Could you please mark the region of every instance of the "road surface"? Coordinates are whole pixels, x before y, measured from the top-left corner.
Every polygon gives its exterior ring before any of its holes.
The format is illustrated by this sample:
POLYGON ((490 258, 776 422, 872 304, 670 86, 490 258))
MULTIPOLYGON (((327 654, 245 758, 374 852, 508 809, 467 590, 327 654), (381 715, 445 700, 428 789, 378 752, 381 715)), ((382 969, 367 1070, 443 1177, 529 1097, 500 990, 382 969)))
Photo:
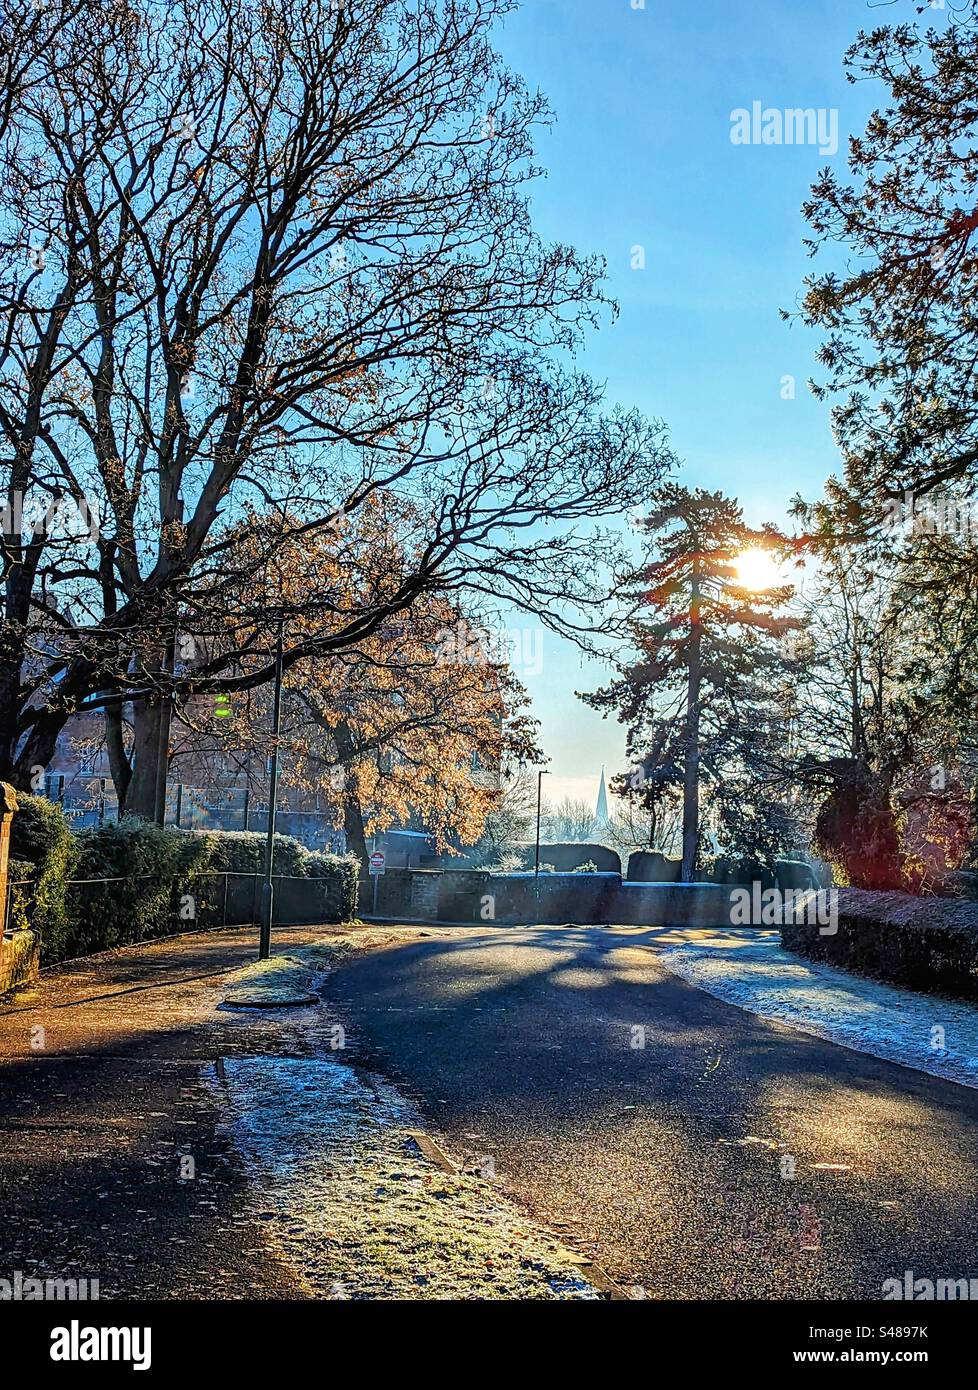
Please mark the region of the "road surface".
POLYGON ((381 1071, 413 1098, 450 1153, 489 1173, 539 1219, 561 1230, 620 1282, 653 1298, 881 1298, 885 1279, 978 1277, 978 1092, 857 1053, 757 1018, 685 984, 660 966, 644 932, 569 928, 440 930, 341 962, 326 984, 326 1002, 348 1022, 354 1062, 381 1071))

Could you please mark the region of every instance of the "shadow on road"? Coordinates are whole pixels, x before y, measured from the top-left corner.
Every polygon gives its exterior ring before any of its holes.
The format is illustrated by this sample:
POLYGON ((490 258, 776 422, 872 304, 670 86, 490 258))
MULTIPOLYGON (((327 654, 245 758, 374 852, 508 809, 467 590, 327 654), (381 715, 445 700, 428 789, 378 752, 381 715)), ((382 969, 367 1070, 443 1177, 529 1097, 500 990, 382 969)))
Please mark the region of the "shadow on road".
POLYGON ((366 954, 342 963, 328 983, 326 996, 347 1016, 358 1059, 389 1075, 420 1104, 432 1126, 469 1161, 488 1161, 503 1182, 541 1218, 567 1224, 596 1252, 615 1277, 664 1297, 880 1297, 883 1280, 911 1268, 930 1277, 977 1274, 978 1093, 766 1022, 689 986, 660 967, 640 934, 569 927, 445 933, 366 954))

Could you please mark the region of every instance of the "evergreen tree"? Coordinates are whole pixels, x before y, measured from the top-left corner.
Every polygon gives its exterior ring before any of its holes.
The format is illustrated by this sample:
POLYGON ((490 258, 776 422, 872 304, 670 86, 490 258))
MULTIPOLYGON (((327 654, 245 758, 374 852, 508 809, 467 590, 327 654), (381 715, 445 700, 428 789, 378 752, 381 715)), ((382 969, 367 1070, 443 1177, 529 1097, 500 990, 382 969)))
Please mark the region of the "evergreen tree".
POLYGON ((825 167, 803 209, 812 229, 811 252, 828 254, 820 272, 808 277, 802 317, 823 334, 819 358, 826 374, 816 390, 835 396, 834 427, 845 465, 844 479, 830 479, 828 498, 851 525, 872 527, 909 491, 922 500, 929 494, 973 496, 978 479, 978 388, 974 366, 978 342, 978 271, 976 187, 978 176, 978 6, 973 0, 950 6, 943 24, 934 25, 924 4, 916 7, 927 19, 896 11, 894 23, 860 32, 845 56, 847 78, 864 86, 880 102, 848 149, 848 174, 825 167))
MULTIPOLYGON (((669 484, 661 491, 661 503, 638 524, 648 539, 641 566, 624 583, 634 606, 632 632, 638 658, 621 664, 619 678, 601 690, 582 696, 594 709, 615 713, 627 729, 626 749, 635 770, 616 779, 616 790, 639 800, 650 811, 682 792, 682 879, 694 879, 701 831, 701 787, 708 786, 718 825, 734 834, 744 826, 743 803, 756 787, 782 776, 787 748, 786 699, 792 668, 783 640, 799 621, 777 613, 791 595, 791 587, 780 584, 755 592, 747 586, 752 566, 762 570, 767 556, 784 542, 771 526, 758 531, 746 525, 737 502, 721 494, 669 484)), ((764 830, 753 824, 753 834, 764 841, 764 830)))

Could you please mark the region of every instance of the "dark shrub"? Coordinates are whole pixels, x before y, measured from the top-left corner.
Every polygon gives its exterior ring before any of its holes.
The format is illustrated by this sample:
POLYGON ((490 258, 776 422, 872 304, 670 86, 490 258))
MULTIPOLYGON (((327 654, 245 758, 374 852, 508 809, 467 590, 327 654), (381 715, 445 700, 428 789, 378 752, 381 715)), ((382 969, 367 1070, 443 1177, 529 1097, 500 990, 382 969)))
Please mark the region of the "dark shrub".
POLYGON ((355 855, 338 856, 322 851, 307 851, 306 875, 319 881, 323 892, 322 905, 323 915, 319 920, 328 922, 347 921, 355 915, 357 907, 360 870, 360 859, 355 855))
POLYGON ((818 851, 834 868, 838 880, 857 888, 883 890, 903 888, 904 879, 897 820, 888 786, 882 779, 860 763, 848 762, 838 774, 835 784, 818 811, 815 830, 815 844, 818 851))
POLYGON ((974 901, 978 901, 978 871, 961 869, 950 873, 942 880, 937 890, 940 895, 974 901))
POLYGON ((70 920, 65 885, 76 869, 78 857, 78 846, 60 806, 44 797, 18 793, 18 809, 11 821, 10 857, 14 862, 10 876, 31 879, 29 892, 18 892, 12 904, 13 926, 24 926, 26 917, 31 927, 41 933, 44 959, 54 960, 64 954, 64 943, 70 931, 70 920))
POLYGON ((629 856, 627 874, 628 881, 639 882, 678 882, 681 874, 681 861, 666 857, 660 850, 643 850, 634 852, 629 856))
MULTIPOLYGON (((360 863, 356 856, 339 856, 320 851, 310 851, 294 837, 275 835, 274 875, 286 879, 316 879, 317 884, 314 894, 305 893, 310 907, 304 908, 295 920, 331 922, 349 920, 356 912, 360 863)), ((263 874, 265 869, 266 837, 263 832, 218 831, 201 833, 187 831, 188 837, 206 841, 209 855, 209 867, 216 872, 237 875, 263 874)), ((290 905, 301 906, 302 894, 295 886, 280 885, 276 915, 290 905)), ((259 899, 248 884, 240 882, 235 885, 234 895, 238 900, 257 903, 259 899)))
POLYGON ((738 886, 752 886, 755 882, 760 883, 762 891, 775 886, 775 875, 770 866, 763 863, 756 857, 744 856, 737 858, 721 856, 714 860, 709 875, 710 881, 720 884, 738 886))
MULTIPOLYGON (((265 832, 235 831, 213 831, 209 832, 185 832, 188 837, 207 841, 210 846, 210 867, 217 872, 246 873, 263 873, 265 869, 266 837, 265 832)), ((275 835, 274 870, 276 874, 291 877, 303 877, 308 875, 309 861, 315 856, 298 839, 283 835, 275 835)))
MULTIPOLYGON (((22 796, 12 823, 11 879, 30 879, 30 889, 12 894, 11 925, 41 930, 43 957, 49 962, 201 927, 219 925, 228 903, 224 896, 224 875, 241 875, 228 921, 251 922, 258 899, 251 876, 263 873, 266 837, 261 833, 193 832, 161 827, 136 817, 72 833, 58 805, 42 797, 22 796)), ((354 859, 309 851, 296 839, 277 835, 275 846, 275 873, 283 877, 275 919, 313 922, 349 920, 356 912, 358 864, 354 859), (305 891, 294 879, 314 880, 305 891)))
MULTIPOLYGON (((596 865, 598 871, 621 873, 621 861, 617 852, 600 844, 569 842, 547 842, 540 845, 541 863, 544 859, 559 872, 570 872, 589 860, 596 865)), ((534 865, 535 844, 524 844, 519 847, 522 867, 532 869, 534 865)))
POLYGON ((29 912, 36 866, 29 861, 16 859, 10 857, 8 863, 9 911, 6 925, 8 930, 26 929, 30 927, 29 912))
POLYGON ((786 948, 811 959, 829 962, 892 983, 927 992, 942 992, 968 998, 978 998, 978 903, 939 898, 922 898, 898 891, 882 893, 855 889, 840 889, 838 932, 824 935, 817 924, 800 923, 781 926, 781 942, 786 948))
POLYGON ((821 886, 819 877, 813 868, 807 862, 800 860, 778 859, 775 866, 777 885, 782 892, 811 889, 816 889, 821 886))

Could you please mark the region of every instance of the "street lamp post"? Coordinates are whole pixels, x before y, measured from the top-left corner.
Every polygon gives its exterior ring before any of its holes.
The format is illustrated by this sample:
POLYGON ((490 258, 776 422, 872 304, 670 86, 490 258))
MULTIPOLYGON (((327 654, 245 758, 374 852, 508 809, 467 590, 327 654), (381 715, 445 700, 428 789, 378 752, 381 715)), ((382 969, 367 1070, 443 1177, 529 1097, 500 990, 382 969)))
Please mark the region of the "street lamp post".
POLYGON ((543 775, 548 775, 546 769, 541 769, 538 773, 538 788, 536 818, 535 864, 535 879, 539 879, 540 857, 540 838, 541 816, 542 781, 543 775))
POLYGON ((273 883, 275 825, 279 764, 279 746, 281 718, 284 635, 284 618, 279 618, 277 639, 273 711, 273 728, 270 773, 269 802, 265 857, 265 877, 262 890, 260 932, 259 959, 267 959, 270 954, 270 947, 274 892, 273 883))
POLYGON ((166 797, 169 766, 169 748, 172 726, 174 669, 176 649, 176 623, 167 641, 163 667, 162 680, 169 674, 170 690, 162 697, 160 705, 156 771, 154 790, 154 819, 157 825, 164 826, 166 817, 166 797))
MULTIPOLYGON (((169 749, 174 699, 173 686, 175 671, 177 632, 179 621, 179 607, 175 604, 165 650, 160 683, 165 686, 167 673, 169 677, 169 687, 161 701, 160 708, 156 768, 154 788, 154 821, 161 826, 165 826, 167 781, 169 768, 169 749)), ((177 498, 175 506, 175 521, 182 525, 184 514, 184 504, 182 498, 177 498)))

